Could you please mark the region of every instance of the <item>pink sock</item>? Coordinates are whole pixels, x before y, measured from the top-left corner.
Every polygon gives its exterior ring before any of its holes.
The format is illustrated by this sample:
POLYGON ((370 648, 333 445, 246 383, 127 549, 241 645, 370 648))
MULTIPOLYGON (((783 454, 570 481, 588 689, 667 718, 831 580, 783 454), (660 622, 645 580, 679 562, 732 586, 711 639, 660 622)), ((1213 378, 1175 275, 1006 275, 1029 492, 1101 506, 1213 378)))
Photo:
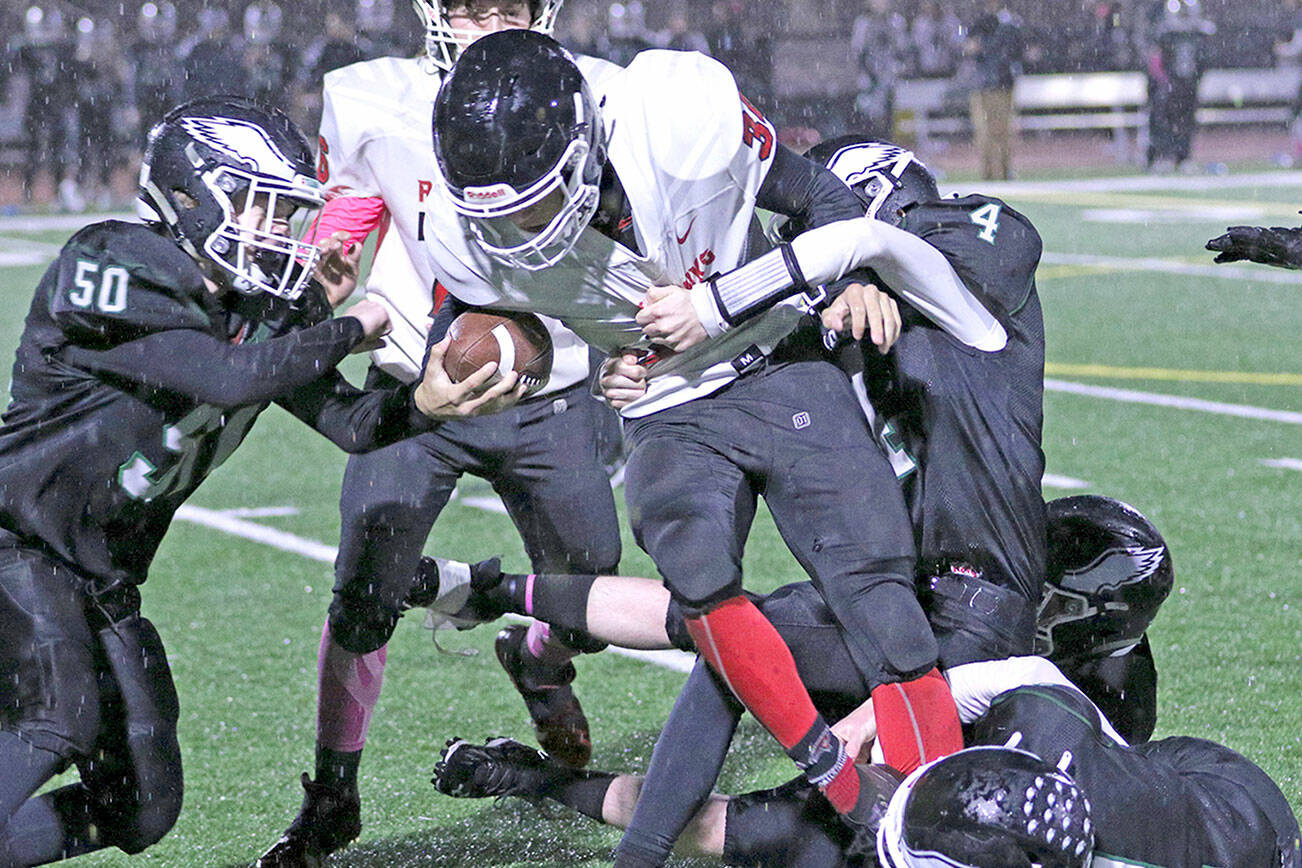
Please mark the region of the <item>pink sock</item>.
POLYGON ((333 642, 328 623, 323 630, 318 659, 318 709, 317 746, 340 752, 359 752, 364 746, 371 716, 380 694, 386 657, 386 646, 362 656, 349 652, 333 642))
POLYGON ((530 623, 526 638, 525 647, 532 656, 550 665, 559 666, 571 660, 577 653, 552 635, 548 624, 535 620, 530 623))

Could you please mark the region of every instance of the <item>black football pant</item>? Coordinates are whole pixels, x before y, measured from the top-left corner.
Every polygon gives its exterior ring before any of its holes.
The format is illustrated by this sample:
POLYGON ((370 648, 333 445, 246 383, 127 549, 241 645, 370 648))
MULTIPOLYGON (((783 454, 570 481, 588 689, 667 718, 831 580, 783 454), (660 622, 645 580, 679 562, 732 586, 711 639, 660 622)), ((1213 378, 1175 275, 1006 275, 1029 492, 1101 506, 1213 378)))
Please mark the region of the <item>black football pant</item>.
MULTIPOLYGON (((584 383, 567 389, 525 401, 501 413, 445 423, 435 430, 368 453, 350 456, 341 492, 341 541, 329 621, 333 639, 348 652, 366 654, 386 644, 401 614, 428 534, 463 473, 486 478, 501 498, 521 536, 535 572, 610 574, 617 572, 621 544, 613 494, 598 455, 598 414, 606 409, 588 394, 584 383)), ((392 386, 397 380, 374 369, 367 380, 368 388, 392 386)))
POLYGON ((0 866, 43 864, 112 845, 134 854, 162 838, 175 822, 182 802, 182 770, 176 731, 179 709, 163 646, 153 626, 129 604, 124 608, 104 605, 85 592, 89 584, 67 567, 35 550, 0 544, 0 673, 0 866), (40 786, 75 762, 81 781, 34 797, 40 786))
POLYGON ((824 361, 772 362, 716 393, 625 423, 631 449, 626 474, 626 498, 636 540, 653 558, 675 600, 690 617, 742 592, 742 550, 762 494, 782 537, 841 624, 862 675, 873 686, 916 678, 936 665, 937 645, 913 590, 914 547, 903 499, 887 459, 874 443, 845 376, 834 366, 824 361))

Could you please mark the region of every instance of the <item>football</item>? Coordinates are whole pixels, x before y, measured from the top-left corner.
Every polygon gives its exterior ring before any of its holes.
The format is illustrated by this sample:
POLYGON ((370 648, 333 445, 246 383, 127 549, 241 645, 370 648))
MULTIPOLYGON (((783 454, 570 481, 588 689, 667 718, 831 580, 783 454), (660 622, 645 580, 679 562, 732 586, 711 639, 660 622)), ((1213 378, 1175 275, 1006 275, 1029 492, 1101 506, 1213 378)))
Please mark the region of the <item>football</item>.
MULTIPOLYGON (((461 382, 490 361, 498 363, 499 371, 514 370, 528 387, 528 395, 544 387, 550 374, 553 357, 553 346, 547 329, 537 316, 527 313, 495 313, 469 311, 456 316, 448 330, 450 341, 444 357, 444 368, 453 382, 461 382)), ((487 383, 496 383, 499 375, 495 374, 487 383)))

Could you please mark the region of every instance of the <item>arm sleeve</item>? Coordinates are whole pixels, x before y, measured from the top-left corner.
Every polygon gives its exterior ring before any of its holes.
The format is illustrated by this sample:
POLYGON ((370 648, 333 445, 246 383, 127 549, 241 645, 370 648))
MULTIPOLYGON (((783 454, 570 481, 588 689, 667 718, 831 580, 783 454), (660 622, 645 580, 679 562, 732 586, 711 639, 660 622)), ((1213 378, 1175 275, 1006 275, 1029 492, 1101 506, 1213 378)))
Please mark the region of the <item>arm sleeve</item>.
POLYGON ((319 378, 337 365, 364 336, 361 324, 353 317, 343 317, 259 343, 232 345, 200 331, 175 329, 153 334, 101 351, 72 346, 63 351, 63 361, 100 377, 121 379, 147 389, 180 394, 199 402, 227 408, 258 404, 276 399, 319 378))
POLYGON ((837 221, 864 216, 864 207, 852 190, 833 173, 822 165, 797 154, 784 146, 778 144, 772 163, 758 192, 756 203, 758 207, 791 217, 801 225, 813 228, 837 221))
POLYGON ((699 809, 709 797, 721 769, 741 714, 741 707, 704 662, 698 659, 680 694, 656 744, 634 814, 616 853, 656 854, 667 859, 675 842, 699 809))
POLYGON ((1007 344, 1007 333, 997 319, 968 288, 950 263, 940 251, 915 235, 880 221, 865 217, 857 217, 810 230, 793 239, 791 247, 805 281, 817 285, 834 281, 856 268, 872 268, 889 287, 957 340, 983 351, 998 351, 1007 344))
POLYGON ((389 214, 383 199, 377 196, 362 196, 338 195, 329 199, 308 230, 307 237, 320 241, 339 231, 346 232, 350 242, 362 244, 372 232, 383 225, 389 214))
POLYGON ((433 428, 438 424, 419 412, 413 401, 415 384, 380 390, 360 390, 353 386, 336 370, 277 401, 287 410, 345 451, 351 453, 370 451, 433 428))

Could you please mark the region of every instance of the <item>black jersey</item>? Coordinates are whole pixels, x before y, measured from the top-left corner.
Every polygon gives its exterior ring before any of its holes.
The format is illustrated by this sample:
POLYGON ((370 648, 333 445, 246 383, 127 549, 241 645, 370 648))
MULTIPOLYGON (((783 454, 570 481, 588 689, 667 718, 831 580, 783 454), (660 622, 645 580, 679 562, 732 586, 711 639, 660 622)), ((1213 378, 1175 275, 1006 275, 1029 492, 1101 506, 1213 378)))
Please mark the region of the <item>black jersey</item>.
POLYGON ((1090 800, 1096 834, 1095 867, 1147 866, 1151 868, 1202 868, 1209 865, 1236 868, 1298 868, 1298 825, 1286 798, 1261 768, 1231 749, 1203 739, 1174 737, 1136 746, 1121 746, 1102 735, 1097 713, 1082 696, 1063 687, 1032 686, 1014 689, 994 698, 989 711, 973 725, 973 743, 1003 745, 1014 732, 1022 733, 1020 746, 1055 764, 1066 750, 1073 756, 1069 771, 1090 800))
POLYGON ((410 403, 410 388, 366 394, 351 387, 332 369, 362 337, 361 324, 349 317, 312 324, 329 312, 318 294, 310 304, 291 305, 265 293, 224 304, 208 291, 196 263, 173 242, 144 225, 111 221, 81 229, 65 246, 40 282, 27 317, 12 375, 11 400, 0 428, 0 527, 70 563, 102 587, 141 582, 176 509, 241 442, 258 413, 273 399, 344 447, 356 451, 386 443, 425 427, 410 403))
MULTIPOLYGON (((897 449, 895 459, 910 507, 922 569, 944 571, 947 564, 959 562, 978 568, 989 582, 1017 590, 1033 604, 1038 600, 1045 567, 1045 514, 1040 485, 1045 463, 1041 448, 1044 332, 1034 277, 1042 249, 1040 236, 1027 218, 998 199, 976 195, 915 205, 907 211, 902 227, 942 251, 966 285, 1007 330, 1008 344, 999 352, 982 352, 960 343, 906 304, 900 303, 904 329, 892 353, 874 368, 878 355, 868 347, 867 386, 874 406, 891 428, 882 439, 897 449)), ((1028 645, 1012 653, 1031 653, 1028 645)))

